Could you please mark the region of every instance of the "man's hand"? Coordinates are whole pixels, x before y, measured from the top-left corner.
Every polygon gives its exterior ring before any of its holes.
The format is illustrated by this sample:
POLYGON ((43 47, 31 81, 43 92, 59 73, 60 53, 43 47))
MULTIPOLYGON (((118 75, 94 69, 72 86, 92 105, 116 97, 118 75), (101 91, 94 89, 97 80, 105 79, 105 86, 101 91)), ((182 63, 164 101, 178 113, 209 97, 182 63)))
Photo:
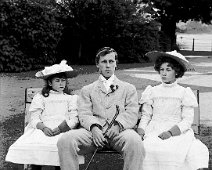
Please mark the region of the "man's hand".
POLYGON ((42 130, 45 135, 50 137, 53 136, 54 136, 52 129, 48 128, 49 127, 44 127, 42 130))
POLYGON ((136 131, 141 137, 142 141, 145 134, 145 131, 141 128, 137 128, 136 131))
POLYGON ((104 136, 102 130, 101 130, 96 126, 94 126, 91 130, 93 137, 94 144, 98 147, 103 147, 107 141, 104 136))
POLYGON ((166 131, 166 132, 161 133, 158 137, 162 139, 163 140, 167 139, 171 137, 171 133, 166 131))
POLYGON ((54 136, 55 136, 61 133, 60 129, 57 127, 52 130, 54 136))
POLYGON ((119 135, 120 129, 119 125, 113 125, 108 131, 106 135, 108 138, 113 138, 119 135))

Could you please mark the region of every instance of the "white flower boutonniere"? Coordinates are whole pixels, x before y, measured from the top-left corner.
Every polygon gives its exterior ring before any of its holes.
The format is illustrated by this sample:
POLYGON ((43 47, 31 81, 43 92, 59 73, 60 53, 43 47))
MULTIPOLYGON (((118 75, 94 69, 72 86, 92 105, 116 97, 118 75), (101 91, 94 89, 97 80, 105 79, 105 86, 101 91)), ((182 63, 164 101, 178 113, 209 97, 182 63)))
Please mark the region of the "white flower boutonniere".
POLYGON ((110 85, 110 90, 111 88, 112 93, 116 91, 118 89, 118 85, 112 85, 114 84, 110 85))

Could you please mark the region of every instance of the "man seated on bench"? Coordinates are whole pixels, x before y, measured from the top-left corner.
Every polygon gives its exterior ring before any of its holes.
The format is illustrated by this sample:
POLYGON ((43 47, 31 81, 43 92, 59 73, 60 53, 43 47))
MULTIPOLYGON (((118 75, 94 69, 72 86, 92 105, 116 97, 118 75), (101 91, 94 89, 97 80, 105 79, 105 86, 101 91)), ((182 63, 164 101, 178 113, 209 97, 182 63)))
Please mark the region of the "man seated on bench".
POLYGON ((7 161, 19 164, 32 164, 32 169, 37 170, 42 168, 41 165, 53 165, 57 164, 56 160, 58 155, 54 154, 57 150, 56 144, 58 139, 62 133, 67 131, 76 127, 78 123, 77 104, 77 95, 68 95, 67 88, 67 78, 73 77, 73 69, 67 65, 64 59, 60 64, 56 64, 36 73, 36 77, 44 79, 45 85, 41 92, 36 94, 33 99, 31 104, 29 110, 31 117, 30 121, 25 130, 24 134, 12 145, 10 147, 6 157, 6 161, 7 161))
POLYGON ((117 54, 115 50, 108 47, 104 47, 97 52, 96 59, 96 65, 99 70, 100 75, 98 80, 82 88, 78 101, 78 110, 79 118, 82 128, 64 133, 57 143, 61 170, 79 170, 78 154, 84 154, 95 151, 96 147, 104 147, 105 145, 123 154, 124 160, 124 170, 142 170, 142 161, 144 157, 144 150, 142 141, 140 137, 132 128, 136 125, 138 118, 138 110, 139 108, 136 88, 131 84, 119 80, 114 74, 117 64, 117 54), (116 113, 116 104, 119 108, 120 112, 116 119, 115 123, 113 125, 105 135, 104 133, 116 113))

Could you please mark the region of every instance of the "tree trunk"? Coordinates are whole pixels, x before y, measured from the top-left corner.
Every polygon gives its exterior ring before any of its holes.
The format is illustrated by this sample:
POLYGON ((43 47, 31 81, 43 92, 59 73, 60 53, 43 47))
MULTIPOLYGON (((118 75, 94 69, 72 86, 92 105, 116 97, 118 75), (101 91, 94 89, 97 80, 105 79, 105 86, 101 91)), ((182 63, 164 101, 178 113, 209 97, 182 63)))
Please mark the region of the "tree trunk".
POLYGON ((172 19, 163 18, 165 19, 161 21, 162 26, 161 27, 161 31, 165 33, 164 34, 168 37, 169 41, 167 45, 168 48, 166 49, 170 51, 170 50, 173 51, 171 50, 176 50, 176 21, 172 19))
POLYGON ((80 40, 79 47, 78 55, 79 63, 82 57, 82 42, 80 40))

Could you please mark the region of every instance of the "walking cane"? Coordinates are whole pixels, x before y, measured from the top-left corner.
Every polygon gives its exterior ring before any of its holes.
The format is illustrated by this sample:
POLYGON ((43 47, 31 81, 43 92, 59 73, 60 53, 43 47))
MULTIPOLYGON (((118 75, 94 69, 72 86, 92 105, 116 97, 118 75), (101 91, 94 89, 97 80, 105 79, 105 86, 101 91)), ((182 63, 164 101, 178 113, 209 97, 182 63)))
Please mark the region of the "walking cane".
MULTIPOLYGON (((104 138, 105 136, 108 131, 112 126, 114 124, 115 120, 117 117, 119 113, 119 107, 120 106, 116 105, 116 113, 113 118, 108 127, 104 133, 103 136, 104 134, 104 138)), ((92 156, 85 169, 86 170, 90 167, 89 166, 93 159, 99 148, 97 147, 94 152, 92 156)))

